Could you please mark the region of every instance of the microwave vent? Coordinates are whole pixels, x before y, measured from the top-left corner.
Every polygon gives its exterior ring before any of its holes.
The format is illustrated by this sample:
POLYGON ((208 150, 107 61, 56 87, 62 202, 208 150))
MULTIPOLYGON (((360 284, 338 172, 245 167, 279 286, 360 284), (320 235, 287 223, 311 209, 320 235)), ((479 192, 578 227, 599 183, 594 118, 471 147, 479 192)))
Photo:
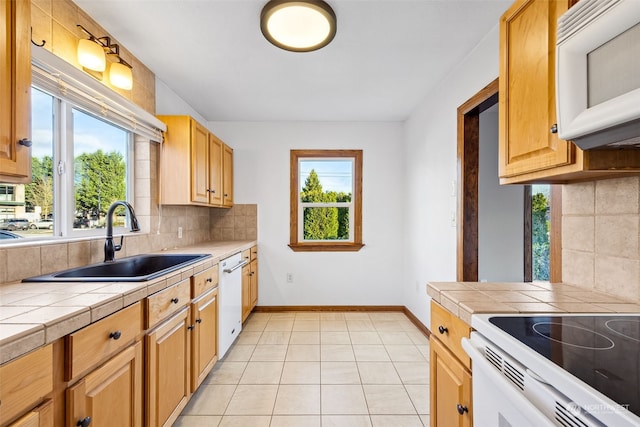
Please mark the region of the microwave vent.
POLYGON ((561 42, 586 25, 591 21, 596 19, 621 0, 581 0, 558 19, 557 38, 557 43, 561 42))

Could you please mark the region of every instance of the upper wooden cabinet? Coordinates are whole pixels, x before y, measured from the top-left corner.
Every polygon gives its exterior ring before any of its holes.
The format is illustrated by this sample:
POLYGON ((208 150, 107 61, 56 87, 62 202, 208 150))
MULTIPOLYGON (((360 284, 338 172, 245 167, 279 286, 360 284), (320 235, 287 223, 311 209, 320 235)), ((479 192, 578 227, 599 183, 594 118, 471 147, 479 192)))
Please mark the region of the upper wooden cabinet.
POLYGON ((190 204, 209 206, 229 207, 233 206, 233 150, 194 119, 188 116, 158 116, 167 126, 164 142, 161 149, 160 180, 160 189, 159 200, 161 204, 185 205, 190 204))
POLYGON ((501 184, 538 182, 559 183, 630 173, 640 173, 640 150, 598 150, 582 151, 569 141, 560 140, 553 130, 556 123, 555 82, 555 54, 557 19, 577 0, 517 0, 504 14, 500 21, 499 133, 499 175, 501 184))
POLYGON ((21 183, 29 183, 31 178, 30 104, 31 66, 30 43, 30 1, 12 0, 0 0, 0 18, 4 24, 0 32, 0 94, 0 152, 0 182, 21 183))

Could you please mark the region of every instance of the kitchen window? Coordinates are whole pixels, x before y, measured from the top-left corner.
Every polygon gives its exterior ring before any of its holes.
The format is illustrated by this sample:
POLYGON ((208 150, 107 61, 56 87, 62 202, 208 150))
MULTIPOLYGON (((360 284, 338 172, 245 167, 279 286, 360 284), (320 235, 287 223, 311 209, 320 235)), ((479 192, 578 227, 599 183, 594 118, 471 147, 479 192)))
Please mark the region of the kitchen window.
POLYGON ((290 201, 290 248, 295 251, 359 251, 362 247, 362 150, 291 150, 290 157, 291 164, 290 201))
MULTIPOLYGON (((23 237, 43 237, 50 235, 77 237, 81 230, 103 228, 107 209, 115 200, 132 200, 133 156, 133 134, 99 117, 96 113, 84 110, 67 100, 61 99, 37 87, 32 87, 32 182, 24 185, 24 196, 25 216, 29 217, 33 224, 30 231, 23 233, 23 237), (53 220, 53 230, 48 226, 38 227, 38 223, 43 220, 53 220)), ((125 216, 117 213, 115 226, 124 226, 125 216)))

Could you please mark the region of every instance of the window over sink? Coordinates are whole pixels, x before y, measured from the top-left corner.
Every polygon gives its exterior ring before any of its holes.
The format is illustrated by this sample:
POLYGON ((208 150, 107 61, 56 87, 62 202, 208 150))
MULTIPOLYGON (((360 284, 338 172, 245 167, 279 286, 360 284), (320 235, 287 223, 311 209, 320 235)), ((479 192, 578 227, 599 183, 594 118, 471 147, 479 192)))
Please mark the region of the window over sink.
MULTIPOLYGON (((133 134, 97 116, 99 112, 82 109, 67 100, 61 99, 35 86, 31 90, 32 108, 32 182, 28 184, 0 184, 5 196, 0 198, 0 219, 23 218, 29 219, 27 227, 14 230, 15 238, 44 238, 51 236, 79 237, 88 230, 103 227, 105 214, 111 203, 117 200, 131 200, 133 184, 133 134)), ((125 214, 123 209, 121 215, 116 214, 116 225, 124 226, 125 214)))
POLYGON ((362 246, 362 150, 291 150, 290 215, 290 248, 295 251, 358 251, 362 246))

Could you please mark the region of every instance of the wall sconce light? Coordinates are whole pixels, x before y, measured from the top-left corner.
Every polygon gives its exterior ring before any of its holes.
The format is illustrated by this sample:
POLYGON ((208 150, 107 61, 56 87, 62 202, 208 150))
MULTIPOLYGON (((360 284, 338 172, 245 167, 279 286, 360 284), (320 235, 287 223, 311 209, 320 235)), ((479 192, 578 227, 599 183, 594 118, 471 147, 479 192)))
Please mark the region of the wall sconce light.
MULTIPOLYGON (((88 39, 80 39, 78 45, 78 61, 85 69, 90 74, 96 76, 91 71, 102 73, 106 68, 106 55, 114 55, 118 60, 110 65, 109 76, 109 81, 114 86, 126 90, 131 90, 133 81, 132 72, 132 66, 120 57, 119 49, 119 45, 111 42, 110 37, 106 36, 97 38, 81 25, 77 23, 77 27, 81 29, 88 37, 88 39)), ((102 79, 101 73, 98 78, 102 79)))
POLYGON ((336 33, 336 15, 330 6, 322 0, 270 0, 262 10, 260 20, 262 33, 269 42, 285 50, 300 52, 308 52, 322 48, 332 41, 336 33))

